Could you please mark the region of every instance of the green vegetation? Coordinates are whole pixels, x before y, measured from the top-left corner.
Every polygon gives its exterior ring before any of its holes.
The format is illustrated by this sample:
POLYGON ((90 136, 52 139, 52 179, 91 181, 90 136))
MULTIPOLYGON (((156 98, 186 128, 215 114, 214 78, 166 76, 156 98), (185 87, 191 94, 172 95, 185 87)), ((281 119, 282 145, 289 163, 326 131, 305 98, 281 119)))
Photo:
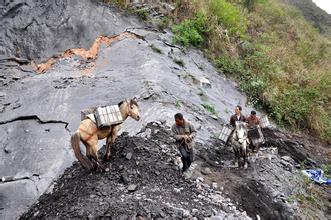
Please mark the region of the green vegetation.
POLYGON ((149 14, 148 10, 144 9, 136 11, 137 16, 142 20, 144 21, 148 20, 149 14))
POLYGON ((323 36, 309 23, 303 17, 299 11, 291 6, 283 4, 280 0, 203 0, 199 1, 179 1, 179 9, 176 19, 181 19, 179 23, 173 27, 174 36, 173 41, 186 47, 192 46, 201 48, 209 59, 214 61, 216 67, 226 74, 240 82, 240 88, 249 96, 249 102, 257 107, 264 108, 279 125, 286 126, 296 129, 307 129, 316 134, 324 140, 331 141, 331 114, 329 109, 331 89, 331 39, 323 36))
POLYGON ((292 202, 296 200, 302 204, 303 203, 307 203, 311 205, 313 205, 317 203, 316 197, 315 195, 311 193, 310 195, 305 195, 300 193, 296 193, 294 194, 290 196, 289 196, 287 200, 290 202, 292 202))
POLYGON ((180 108, 182 105, 182 101, 180 100, 176 100, 175 106, 178 108, 180 108))
POLYGON ((181 45, 187 46, 192 45, 197 47, 201 46, 204 40, 203 35, 208 32, 207 27, 207 16, 202 13, 197 13, 193 19, 188 19, 184 21, 180 24, 179 25, 175 25, 172 29, 175 35, 173 39, 174 43, 183 44, 181 45))
POLYGON ((201 104, 204 108, 212 114, 217 116, 218 115, 217 111, 216 111, 214 106, 211 104, 207 102, 204 102, 206 103, 201 104))
POLYGON ((115 4, 120 7, 122 8, 126 7, 126 0, 102 0, 102 2, 109 4, 111 4, 109 3, 115 4))
POLYGON ((170 22, 169 17, 165 16, 161 18, 157 23, 158 28, 161 30, 165 29, 165 28, 169 27, 170 22))
POLYGON ((331 164, 324 164, 321 166, 321 170, 322 169, 324 173, 324 177, 329 178, 327 179, 331 179, 331 164))
POLYGON ((245 16, 241 16, 240 8, 237 7, 229 2, 228 2, 224 0, 212 0, 210 1, 209 2, 208 9, 211 14, 216 16, 218 23, 222 26, 223 26, 229 30, 231 34, 236 34, 240 35, 244 33, 245 33, 246 29, 247 29, 248 21, 246 17, 245 16))

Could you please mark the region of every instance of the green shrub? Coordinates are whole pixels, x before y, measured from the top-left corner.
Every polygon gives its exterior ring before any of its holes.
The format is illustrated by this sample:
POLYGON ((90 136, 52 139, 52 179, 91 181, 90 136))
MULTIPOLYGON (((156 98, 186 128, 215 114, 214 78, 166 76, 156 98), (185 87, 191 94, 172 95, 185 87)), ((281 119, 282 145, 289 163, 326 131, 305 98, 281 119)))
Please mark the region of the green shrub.
POLYGON ((248 22, 244 15, 242 16, 239 9, 232 4, 227 2, 224 0, 211 0, 209 3, 209 9, 213 14, 217 16, 219 24, 223 25, 228 29, 231 34, 240 35, 244 34, 246 31, 248 22))
POLYGON ((204 40, 204 35, 208 32, 207 25, 207 16, 202 13, 198 13, 193 19, 188 19, 184 21, 180 24, 179 25, 175 25, 172 29, 174 33, 174 37, 173 39, 174 43, 177 43, 186 46, 193 45, 191 46, 199 47, 203 44, 204 40))
POLYGON ((146 21, 148 19, 149 13, 147 9, 141 9, 143 10, 138 10, 136 13, 139 18, 144 21, 146 21))
POLYGON ((218 113, 217 112, 215 109, 215 107, 211 104, 206 102, 202 104, 201 104, 204 108, 212 114, 217 116, 218 113))
POLYGON ((225 74, 234 75, 241 75, 245 71, 244 67, 242 63, 239 59, 232 58, 225 56, 224 56, 215 60, 214 62, 217 68, 220 68, 225 74))
POLYGON ((159 20, 157 24, 158 28, 162 30, 168 27, 169 27, 170 22, 169 17, 165 16, 163 17, 159 20))

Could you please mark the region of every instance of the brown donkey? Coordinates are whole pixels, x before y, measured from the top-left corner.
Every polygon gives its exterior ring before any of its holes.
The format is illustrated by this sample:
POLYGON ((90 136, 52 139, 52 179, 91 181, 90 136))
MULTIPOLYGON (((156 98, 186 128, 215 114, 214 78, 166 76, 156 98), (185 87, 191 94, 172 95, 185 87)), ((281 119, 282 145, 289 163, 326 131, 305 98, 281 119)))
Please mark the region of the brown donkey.
MULTIPOLYGON (((71 145, 74 151, 76 158, 81 162, 83 166, 89 170, 93 169, 104 169, 104 167, 98 158, 98 153, 97 155, 98 147, 98 140, 102 139, 107 138, 106 143, 106 152, 104 156, 104 160, 109 160, 111 155, 111 146, 115 141, 122 123, 114 125, 104 128, 100 129, 91 119, 87 118, 87 119, 82 120, 78 129, 71 137, 71 145), (80 146, 80 141, 85 145, 86 149, 86 156, 81 153, 80 146)), ((137 102, 134 100, 127 100, 119 103, 119 108, 123 118, 123 122, 129 116, 138 121, 140 120, 140 115, 137 102)))

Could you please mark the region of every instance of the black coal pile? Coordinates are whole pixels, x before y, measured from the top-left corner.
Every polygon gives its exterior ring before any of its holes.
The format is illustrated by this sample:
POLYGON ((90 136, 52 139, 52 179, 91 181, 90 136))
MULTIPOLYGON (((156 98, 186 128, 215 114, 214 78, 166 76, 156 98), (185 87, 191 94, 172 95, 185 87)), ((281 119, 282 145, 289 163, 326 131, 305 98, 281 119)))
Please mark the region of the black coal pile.
POLYGON ((149 218, 162 217, 174 217, 178 218, 189 217, 197 217, 202 218, 220 214, 224 217, 221 200, 216 197, 221 194, 210 187, 197 187, 197 181, 189 180, 180 175, 179 168, 174 162, 177 152, 176 148, 170 134, 170 129, 165 127, 160 123, 149 124, 141 133, 139 137, 131 137, 124 133, 119 137, 112 149, 112 157, 109 163, 104 163, 107 168, 105 172, 100 173, 85 171, 79 163, 75 163, 72 167, 68 168, 62 176, 55 182, 52 192, 41 196, 37 204, 33 205, 29 211, 21 216, 21 219, 30 218, 46 218, 62 217, 66 218, 77 217, 100 217, 104 216, 129 217, 136 217, 140 216, 149 218))

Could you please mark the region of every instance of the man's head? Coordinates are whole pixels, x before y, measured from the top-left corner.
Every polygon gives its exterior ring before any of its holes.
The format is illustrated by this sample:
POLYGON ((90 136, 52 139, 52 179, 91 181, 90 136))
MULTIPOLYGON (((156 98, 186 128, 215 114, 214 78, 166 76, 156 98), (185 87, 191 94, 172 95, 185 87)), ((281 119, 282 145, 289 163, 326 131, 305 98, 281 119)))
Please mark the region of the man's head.
POLYGON ((236 115, 240 115, 242 108, 241 106, 237 105, 235 109, 235 113, 236 115))
POLYGON ((252 110, 251 113, 251 117, 254 118, 256 117, 256 111, 252 110))
POLYGON ((177 113, 177 115, 176 113, 174 117, 175 119, 176 125, 180 126, 184 125, 184 119, 182 114, 181 113, 177 113))

